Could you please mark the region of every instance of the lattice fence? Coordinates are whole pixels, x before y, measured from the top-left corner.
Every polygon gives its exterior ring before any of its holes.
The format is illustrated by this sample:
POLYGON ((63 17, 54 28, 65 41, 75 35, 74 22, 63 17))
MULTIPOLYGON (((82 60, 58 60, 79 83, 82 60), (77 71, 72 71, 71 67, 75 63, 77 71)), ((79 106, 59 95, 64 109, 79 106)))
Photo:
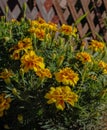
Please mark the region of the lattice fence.
POLYGON ((103 35, 106 41, 107 41, 107 33, 105 29, 104 28, 103 20, 106 16, 107 6, 107 0, 0 0, 0 16, 5 15, 5 9, 8 5, 9 9, 8 11, 7 20, 13 19, 11 18, 20 19, 22 16, 22 11, 23 5, 26 1, 27 6, 26 13, 26 18, 35 19, 40 16, 41 17, 42 17, 47 21, 51 21, 56 23, 60 25, 64 23, 64 24, 68 24, 70 25, 75 21, 81 16, 87 12, 88 14, 86 18, 82 20, 80 24, 77 25, 77 27, 79 31, 80 37, 82 37, 89 32, 91 32, 91 35, 94 39, 96 36, 96 32, 103 35))
POLYGON ((58 4, 57 0, 54 0, 54 6, 57 12, 58 16, 60 16, 60 19, 61 23, 73 24, 71 23, 77 20, 77 19, 86 13, 88 13, 85 19, 82 20, 80 24, 77 25, 77 27, 79 31, 80 36, 83 37, 86 33, 91 32, 91 36, 94 38, 96 38, 96 32, 103 35, 106 41, 107 41, 107 32, 104 27, 104 18, 107 17, 106 10, 107 12, 107 0, 66 0, 66 4, 63 8, 63 5, 61 9, 60 4, 58 4))

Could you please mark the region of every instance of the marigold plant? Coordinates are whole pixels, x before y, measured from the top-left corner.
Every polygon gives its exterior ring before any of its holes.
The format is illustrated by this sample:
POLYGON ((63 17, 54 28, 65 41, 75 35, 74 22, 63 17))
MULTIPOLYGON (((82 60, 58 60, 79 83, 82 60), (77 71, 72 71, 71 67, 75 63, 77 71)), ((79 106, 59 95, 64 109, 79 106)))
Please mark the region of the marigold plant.
POLYGON ((93 39, 89 42, 84 39, 80 38, 77 30, 76 26, 72 25, 65 25, 59 26, 51 22, 47 22, 43 19, 39 18, 35 20, 27 20, 23 18, 19 21, 13 20, 6 22, 3 16, 0 22, 0 86, 0 129, 21 130, 21 129, 32 130, 76 130, 83 129, 88 130, 88 126, 92 126, 98 123, 98 122, 101 117, 102 112, 107 106, 107 71, 106 50, 107 50, 105 42, 98 39, 93 39))

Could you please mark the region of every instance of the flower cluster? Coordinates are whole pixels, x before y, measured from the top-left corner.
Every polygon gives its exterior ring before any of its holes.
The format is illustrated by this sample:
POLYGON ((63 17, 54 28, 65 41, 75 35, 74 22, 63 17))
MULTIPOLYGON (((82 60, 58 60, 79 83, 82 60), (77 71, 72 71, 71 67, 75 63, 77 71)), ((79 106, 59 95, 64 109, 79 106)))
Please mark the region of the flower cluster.
POLYGON ((6 123, 2 126, 11 130, 18 129, 28 129, 30 130, 43 128, 47 130, 52 128, 53 129, 77 129, 82 128, 86 125, 95 121, 99 116, 94 115, 100 115, 102 109, 99 107, 106 102, 107 82, 107 71, 106 50, 106 44, 102 41, 94 39, 89 42, 87 42, 80 38, 77 32, 77 27, 63 24, 60 28, 55 24, 51 22, 47 22, 39 17, 37 20, 26 20, 22 18, 21 21, 14 20, 5 22, 3 18, 0 24, 1 28, 0 33, 0 75, 0 121, 6 123), (84 126, 81 124, 85 124, 84 126))
POLYGON ((5 110, 8 110, 10 106, 11 98, 10 97, 6 98, 5 99, 6 94, 5 93, 1 93, 3 94, 0 94, 0 116, 1 118, 4 114, 5 110))

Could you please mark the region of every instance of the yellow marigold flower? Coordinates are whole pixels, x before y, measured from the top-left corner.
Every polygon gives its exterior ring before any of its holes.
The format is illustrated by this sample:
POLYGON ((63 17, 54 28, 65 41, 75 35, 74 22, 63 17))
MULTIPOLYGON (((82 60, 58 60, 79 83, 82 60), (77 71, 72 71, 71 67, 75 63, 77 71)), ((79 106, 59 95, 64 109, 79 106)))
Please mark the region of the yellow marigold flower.
POLYGON ((63 24, 59 30, 60 32, 66 35, 72 35, 76 36, 77 29, 76 28, 69 25, 67 25, 63 24))
POLYGON ((103 73, 106 74, 107 74, 107 63, 105 63, 105 62, 101 60, 102 61, 99 61, 98 65, 102 70, 103 68, 103 73))
POLYGON ((100 62, 99 60, 98 66, 102 68, 105 68, 106 64, 105 62, 101 60, 100 62))
POLYGON ((39 77, 43 78, 47 77, 48 78, 52 78, 52 75, 49 69, 45 68, 43 69, 38 69, 36 73, 39 77))
POLYGON ((65 103, 68 103, 72 106, 74 106, 74 103, 78 101, 78 95, 76 93, 72 92, 69 86, 66 86, 62 87, 64 86, 60 86, 55 88, 53 87, 51 87, 49 92, 47 94, 46 92, 45 98, 48 99, 48 102, 46 103, 50 104, 55 103, 57 109, 64 110, 65 106, 65 103))
POLYGON ((12 48, 10 48, 10 52, 12 50, 14 50, 13 55, 12 53, 11 58, 13 58, 15 60, 19 60, 20 58, 20 51, 24 50, 26 53, 28 50, 32 50, 33 49, 32 44, 32 42, 30 38, 24 38, 24 39, 19 41, 17 45, 16 45, 12 48))
POLYGON ((44 19, 40 17, 38 17, 37 22, 41 24, 46 23, 44 19))
POLYGON ((40 22, 38 26, 40 26, 37 28, 41 29, 45 30, 45 31, 49 29, 48 27, 48 23, 44 23, 40 24, 40 22))
POLYGON ((29 32, 34 33, 32 34, 36 35, 37 38, 42 41, 45 39, 45 30, 40 28, 31 27, 29 30, 29 32))
POLYGON ((4 71, 0 73, 0 78, 6 79, 12 77, 10 76, 14 76, 13 75, 12 71, 7 70, 9 69, 4 69, 4 71))
POLYGON ((89 54, 86 52, 79 52, 78 54, 77 52, 76 58, 82 62, 83 64, 87 62, 91 62, 92 61, 91 58, 90 54, 89 54))
POLYGON ((35 29, 35 33, 37 38, 42 41, 44 40, 45 36, 45 30, 41 29, 35 29))
POLYGON ((17 45, 15 45, 12 49, 11 47, 10 51, 13 50, 21 52, 19 51, 23 50, 25 51, 28 50, 32 50, 33 46, 32 48, 32 42, 30 38, 24 38, 24 39, 19 41, 17 45))
POLYGON ((92 40, 90 43, 89 48, 90 48, 95 51, 102 50, 104 49, 104 43, 100 42, 96 40, 92 40))
POLYGON ((6 98, 5 99, 6 94, 5 93, 1 93, 3 94, 0 94, 0 117, 2 117, 4 113, 4 109, 5 110, 9 109, 10 105, 11 99, 10 97, 6 98))
POLYGON ((71 68, 65 67, 67 68, 65 68, 61 70, 58 70, 60 71, 55 73, 55 77, 58 82, 61 82, 66 85, 72 85, 72 86, 76 85, 78 80, 79 80, 78 74, 74 72, 71 68))
MULTIPOLYGON (((36 28, 40 28, 39 29, 43 27, 45 27, 46 27, 47 24, 44 19, 40 18, 36 19, 38 20, 31 20, 30 22, 31 28, 35 30, 36 28), (45 25, 45 26, 44 26, 44 25, 45 25)), ((30 29, 30 31, 31 31, 31 30, 30 29)))
POLYGON ((20 58, 20 51, 19 50, 15 50, 11 56, 11 58, 15 60, 19 60, 20 58))
POLYGON ((0 74, 0 78, 4 79, 5 83, 8 84, 11 82, 10 79, 13 75, 14 75, 12 71, 7 69, 4 69, 0 74))
POLYGON ((49 30, 55 32, 58 30, 57 26, 58 25, 51 22, 49 22, 48 25, 49 30))
POLYGON ((18 46, 19 50, 24 50, 25 52, 29 50, 32 50, 33 49, 32 44, 32 42, 30 38, 24 38, 24 39, 18 42, 18 46))
POLYGON ((107 63, 103 71, 104 74, 107 74, 107 63))
POLYGON ((38 24, 37 20, 31 20, 30 23, 31 27, 37 27, 38 25, 38 24))
POLYGON ((33 25, 33 27, 30 27, 29 31, 28 29, 29 32, 34 34, 36 29, 33 25))
POLYGON ((34 51, 30 51, 29 53, 24 54, 21 58, 21 67, 23 68, 24 72, 29 72, 27 71, 32 70, 37 71, 39 69, 44 69, 45 66, 43 62, 43 58, 36 55, 34 51))
POLYGON ((29 38, 25 37, 22 41, 24 43, 28 44, 32 43, 32 42, 31 38, 29 38))

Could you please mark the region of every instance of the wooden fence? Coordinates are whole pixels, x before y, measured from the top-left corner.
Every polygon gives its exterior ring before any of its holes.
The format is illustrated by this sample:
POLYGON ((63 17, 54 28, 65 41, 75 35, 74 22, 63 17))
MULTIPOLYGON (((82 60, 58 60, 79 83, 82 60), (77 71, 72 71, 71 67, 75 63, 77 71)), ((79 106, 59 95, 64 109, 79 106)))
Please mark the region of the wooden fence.
POLYGON ((100 34, 100 35, 104 36, 105 41, 107 41, 107 32, 105 28, 104 27, 104 18, 106 18, 107 6, 107 0, 0 0, 0 14, 1 16, 6 14, 5 13, 6 7, 8 7, 7 21, 13 19, 11 18, 20 19, 22 15, 23 5, 25 2, 27 6, 26 13, 26 18, 35 19, 40 16, 41 17, 42 17, 47 21, 51 21, 56 23, 60 25, 63 24, 67 24, 71 25, 72 24, 79 18, 86 13, 87 13, 87 15, 77 26, 77 27, 79 31, 80 37, 82 37, 86 34, 90 32, 91 32, 90 38, 91 37, 96 38, 96 33, 100 34))

